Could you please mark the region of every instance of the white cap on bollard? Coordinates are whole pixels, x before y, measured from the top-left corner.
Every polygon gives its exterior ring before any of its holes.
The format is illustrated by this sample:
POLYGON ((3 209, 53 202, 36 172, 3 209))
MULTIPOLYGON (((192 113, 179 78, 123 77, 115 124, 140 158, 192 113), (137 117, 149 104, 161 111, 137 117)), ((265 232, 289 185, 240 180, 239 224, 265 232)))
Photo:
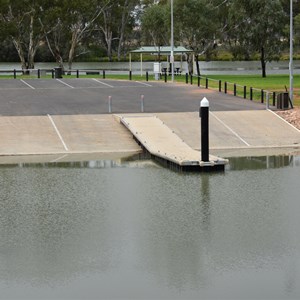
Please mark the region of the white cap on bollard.
POLYGON ((209 102, 205 96, 200 102, 200 107, 209 107, 209 102))

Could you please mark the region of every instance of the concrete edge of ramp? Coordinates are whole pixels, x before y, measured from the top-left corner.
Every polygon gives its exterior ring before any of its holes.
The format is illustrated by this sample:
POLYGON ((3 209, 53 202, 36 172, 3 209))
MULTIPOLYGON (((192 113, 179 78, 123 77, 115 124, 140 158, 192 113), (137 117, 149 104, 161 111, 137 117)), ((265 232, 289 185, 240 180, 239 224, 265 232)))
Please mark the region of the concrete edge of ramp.
POLYGON ((0 165, 20 164, 43 163, 60 163, 65 162, 88 161, 108 160, 119 161, 127 161, 129 158, 140 154, 140 151, 133 152, 106 152, 108 153, 102 152, 85 153, 79 152, 81 153, 74 153, 40 154, 33 154, 27 155, 29 154, 9 155, 5 156, 0 154, 0 165))

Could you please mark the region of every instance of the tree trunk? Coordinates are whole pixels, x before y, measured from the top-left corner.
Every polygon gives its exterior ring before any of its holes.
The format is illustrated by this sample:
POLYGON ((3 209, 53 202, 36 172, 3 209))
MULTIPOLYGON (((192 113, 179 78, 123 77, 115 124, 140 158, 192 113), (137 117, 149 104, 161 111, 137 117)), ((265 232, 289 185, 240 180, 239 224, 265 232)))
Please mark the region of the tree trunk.
POLYGON ((161 61, 161 57, 160 46, 158 46, 158 58, 159 64, 161 61))
POLYGON ((106 45, 107 55, 109 59, 109 61, 112 61, 112 39, 113 35, 110 22, 111 22, 111 7, 108 7, 108 9, 102 11, 103 17, 103 25, 101 26, 100 27, 104 35, 105 43, 106 45))
POLYGON ((78 31, 77 29, 73 31, 72 36, 70 48, 68 58, 68 70, 71 70, 72 68, 72 64, 74 59, 76 46, 77 46, 78 31))
POLYGON ((107 53, 110 63, 112 60, 112 33, 110 30, 107 34, 107 40, 106 38, 107 44, 107 53))
POLYGON ((196 64, 197 72, 197 76, 201 76, 200 71, 199 60, 199 56, 197 53, 195 56, 196 64))
POLYGON ((188 71, 189 75, 192 75, 193 73, 193 56, 189 54, 187 54, 188 71))
POLYGON ((12 40, 15 47, 17 51, 21 64, 22 69, 25 74, 28 74, 28 70, 30 69, 34 69, 34 60, 38 44, 39 43, 34 40, 34 27, 33 29, 34 18, 32 15, 30 19, 29 36, 29 42, 27 48, 27 55, 26 57, 23 48, 21 39, 12 37, 12 40))
POLYGON ((21 67, 24 71, 28 69, 24 53, 22 47, 22 45, 20 41, 14 38, 12 38, 13 43, 16 49, 21 63, 21 67))
POLYGON ((29 37, 28 54, 28 60, 27 58, 28 64, 28 69, 34 69, 34 58, 36 50, 35 48, 36 48, 34 44, 34 39, 33 34, 34 36, 34 31, 33 26, 34 18, 31 14, 30 20, 29 37))
POLYGON ((261 50, 261 56, 260 61, 261 59, 262 76, 264 79, 266 76, 266 63, 265 58, 264 47, 262 47, 261 50))
POLYGON ((124 40, 124 36, 127 19, 127 16, 129 12, 128 9, 128 0, 125 0, 124 6, 123 7, 121 23, 120 33, 119 37, 118 52, 118 61, 122 60, 121 59, 121 53, 123 45, 124 40))

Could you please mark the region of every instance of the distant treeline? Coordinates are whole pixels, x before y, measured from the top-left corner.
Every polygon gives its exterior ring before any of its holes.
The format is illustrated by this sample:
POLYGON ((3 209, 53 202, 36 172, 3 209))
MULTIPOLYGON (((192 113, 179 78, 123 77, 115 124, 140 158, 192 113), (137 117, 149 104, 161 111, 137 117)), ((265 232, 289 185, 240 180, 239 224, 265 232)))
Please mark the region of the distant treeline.
MULTIPOLYGON (((34 61, 53 61, 62 67, 64 62, 68 62, 68 68, 72 68, 73 61, 125 60, 129 51, 143 45, 165 46, 170 44, 171 26, 171 0, 71 0, 0 0, 0 61, 20 61, 23 69, 34 68, 34 61)), ((173 0, 174 30, 174 37, 175 45, 181 45, 193 50, 197 62, 202 59, 208 60, 227 57, 234 60, 241 60, 260 59, 262 68, 262 75, 265 76, 266 62, 279 59, 289 46, 289 34, 290 0, 173 0)), ((295 50, 299 49, 300 41, 300 0, 295 0, 293 10, 294 36, 295 50)), ((185 57, 192 67, 192 54, 185 57)), ((200 74, 199 63, 196 71, 200 74)))

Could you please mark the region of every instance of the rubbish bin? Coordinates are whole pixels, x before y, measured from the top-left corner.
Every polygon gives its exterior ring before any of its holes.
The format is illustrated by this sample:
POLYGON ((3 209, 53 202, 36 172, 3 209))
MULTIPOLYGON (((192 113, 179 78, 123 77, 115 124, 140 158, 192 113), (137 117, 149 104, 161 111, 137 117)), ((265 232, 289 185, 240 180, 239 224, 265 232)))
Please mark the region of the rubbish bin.
POLYGON ((285 92, 283 93, 281 93, 277 95, 277 109, 288 109, 289 107, 289 93, 285 92))
POLYGON ((153 68, 154 66, 154 70, 155 80, 159 80, 160 79, 161 69, 161 63, 157 62, 155 62, 153 68))
POLYGON ((62 68, 60 67, 56 67, 58 68, 54 68, 54 72, 55 78, 62 78, 62 68))

